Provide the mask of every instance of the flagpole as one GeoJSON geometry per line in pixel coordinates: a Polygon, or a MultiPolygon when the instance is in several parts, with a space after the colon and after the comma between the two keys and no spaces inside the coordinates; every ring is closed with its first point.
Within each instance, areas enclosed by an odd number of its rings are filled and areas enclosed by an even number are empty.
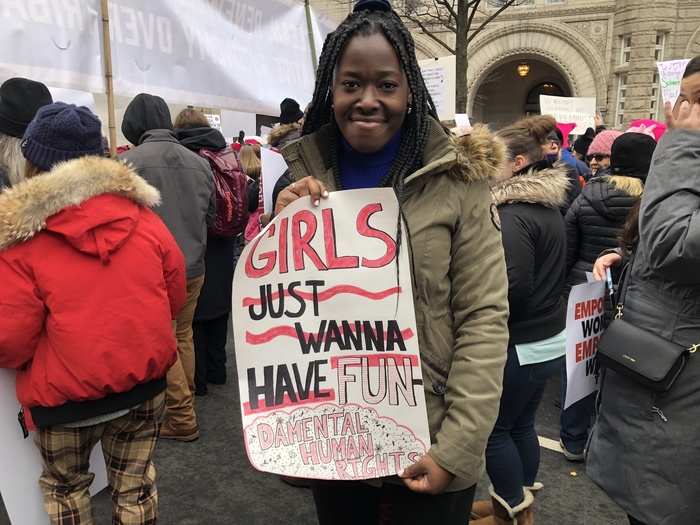
{"type": "Polygon", "coordinates": [[[101,6],[103,30],[103,52],[108,112],[109,145],[111,157],[116,157],[116,127],[115,106],[113,85],[112,62],[110,33],[109,16],[109,0],[101,0],[101,6]]]}
{"type": "Polygon", "coordinates": [[[314,73],[315,76],[318,66],[317,53],[313,28],[310,3],[309,0],[305,0],[306,19],[307,21],[308,37],[311,54],[312,62],[314,73]]]}

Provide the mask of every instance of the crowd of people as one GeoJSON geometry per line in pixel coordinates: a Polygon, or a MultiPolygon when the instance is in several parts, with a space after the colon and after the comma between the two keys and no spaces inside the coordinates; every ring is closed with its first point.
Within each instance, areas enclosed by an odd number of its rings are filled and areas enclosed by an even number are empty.
{"type": "MultiPolygon", "coordinates": [[[[265,144],[242,137],[232,146],[202,113],[188,106],[173,121],[166,101],[146,93],[134,97],[123,116],[122,133],[131,144],[115,160],[106,156],[100,120],[88,109],[55,101],[44,84],[23,77],[6,80],[0,90],[0,367],[16,370],[21,429],[32,432],[45,466],[39,482],[52,524],[91,523],[89,454],[99,441],[106,460],[115,524],[156,524],[159,506],[153,453],[159,438],[191,443],[199,438],[195,397],[207,396],[208,385],[228,382],[226,352],[234,268],[243,243],[251,241],[271,219],[262,206],[261,147],[273,147],[287,159],[288,170],[274,188],[274,216],[295,200],[306,197],[314,207],[334,190],[393,187],[405,219],[413,277],[415,308],[432,448],[399,476],[377,482],[308,480],[320,524],[412,524],[533,525],[541,454],[534,422],[548,379],[561,373],[563,401],[565,386],[566,301],[572,286],[612,274],[616,292],[624,287],[624,320],[689,350],[684,368],[669,391],[657,392],[614,369],[603,368],[600,391],[561,411],[561,447],[568,461],[586,461],[587,474],[627,513],[631,524],[689,525],[698,522],[700,490],[693,481],[700,464],[700,365],[694,355],[700,343],[700,82],[700,56],[689,61],[675,106],[666,105],[666,123],[639,122],[624,130],[606,129],[601,120],[571,143],[551,116],[527,116],[495,132],[480,124],[465,134],[441,123],[421,75],[411,34],[386,0],[362,0],[324,43],[312,100],[305,112],[290,98],[281,102],[280,121],[265,144]],[[472,501],[484,468],[490,480],[489,500],[472,501]]],[[[652,347],[639,350],[644,360],[655,352],[652,347]]],[[[607,306],[606,323],[614,314],[612,300],[607,306]]]]}

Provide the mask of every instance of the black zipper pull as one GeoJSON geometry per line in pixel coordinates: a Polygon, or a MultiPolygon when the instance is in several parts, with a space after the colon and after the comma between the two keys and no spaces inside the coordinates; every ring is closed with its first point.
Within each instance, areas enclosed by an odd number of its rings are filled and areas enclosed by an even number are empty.
{"type": "Polygon", "coordinates": [[[24,410],[23,408],[19,411],[18,416],[18,421],[21,427],[23,434],[24,439],[25,439],[29,436],[29,432],[27,428],[25,418],[24,410]]]}

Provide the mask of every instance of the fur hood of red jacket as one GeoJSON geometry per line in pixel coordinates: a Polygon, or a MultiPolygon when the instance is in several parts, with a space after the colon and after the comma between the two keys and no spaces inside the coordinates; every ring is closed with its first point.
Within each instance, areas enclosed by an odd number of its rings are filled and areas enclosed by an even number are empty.
{"type": "Polygon", "coordinates": [[[186,297],[184,258],[174,239],[159,217],[150,208],[160,204],[160,193],[122,162],[98,157],[85,157],[56,165],[53,170],[24,181],[0,194],[0,367],[17,370],[16,390],[19,401],[29,412],[29,417],[38,427],[75,422],[139,405],[162,391],[165,374],[176,358],[176,344],[171,323],[183,305],[186,297]]]}

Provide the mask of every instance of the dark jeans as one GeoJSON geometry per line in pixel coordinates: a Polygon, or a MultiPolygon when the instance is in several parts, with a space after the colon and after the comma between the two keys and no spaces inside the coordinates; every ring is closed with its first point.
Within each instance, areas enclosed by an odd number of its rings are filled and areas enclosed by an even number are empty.
{"type": "Polygon", "coordinates": [[[563,357],[536,364],[520,366],[515,348],[510,346],[504,372],[503,387],[498,418],[487,445],[486,454],[486,468],[496,493],[514,507],[523,502],[523,487],[533,485],[538,471],[540,459],[540,448],[535,427],[535,415],[545,389],[546,381],[560,369],[563,357]]]}
{"type": "Polygon", "coordinates": [[[476,486],[462,491],[445,493],[434,496],[415,493],[404,486],[385,483],[380,488],[358,481],[327,481],[313,480],[311,484],[319,525],[464,525],[468,523],[476,486]]]}
{"type": "Polygon", "coordinates": [[[588,437],[595,410],[595,405],[596,393],[593,393],[570,406],[567,410],[563,409],[565,401],[567,383],[566,364],[564,360],[561,370],[561,403],[562,409],[560,419],[560,438],[566,449],[571,452],[577,454],[583,453],[588,437]]]}
{"type": "Polygon", "coordinates": [[[629,515],[628,516],[628,520],[629,518],[630,525],[646,525],[645,523],[638,520],[629,515]]]}
{"type": "Polygon", "coordinates": [[[195,355],[195,388],[199,391],[206,391],[207,383],[222,384],[226,382],[226,348],[228,325],[228,314],[216,319],[204,321],[194,321],[193,328],[195,355]]]}

